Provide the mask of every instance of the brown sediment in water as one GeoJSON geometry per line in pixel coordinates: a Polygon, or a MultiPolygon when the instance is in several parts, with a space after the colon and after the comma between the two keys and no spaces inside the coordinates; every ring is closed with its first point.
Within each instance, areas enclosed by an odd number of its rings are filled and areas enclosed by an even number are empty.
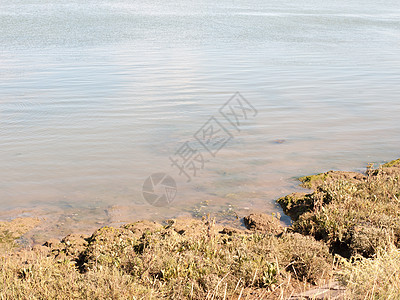
{"type": "Polygon", "coordinates": [[[156,298],[183,299],[226,298],[256,299],[267,297],[274,299],[293,299],[335,297],[339,299],[357,299],[369,294],[377,297],[398,296],[385,281],[395,286],[400,280],[397,276],[400,255],[398,251],[400,236],[400,160],[376,168],[368,168],[365,174],[335,171],[300,178],[303,186],[314,190],[308,193],[296,193],[281,198],[277,201],[294,222],[290,227],[283,227],[277,216],[258,213],[251,214],[242,219],[247,228],[216,223],[212,217],[170,219],[162,223],[143,221],[99,228],[92,235],[70,234],[61,240],[53,239],[28,249],[10,249],[17,246],[14,241],[39,224],[37,219],[20,219],[0,223],[2,248],[1,284],[0,297],[28,295],[48,299],[56,296],[60,299],[90,297],[99,299],[112,298],[147,297],[151,294],[156,298]],[[369,283],[374,281],[379,283],[372,292],[369,283]],[[379,265],[386,265],[390,273],[385,274],[379,265]],[[379,280],[373,277],[376,272],[381,272],[379,280]],[[368,276],[360,276],[360,269],[368,276]]]}

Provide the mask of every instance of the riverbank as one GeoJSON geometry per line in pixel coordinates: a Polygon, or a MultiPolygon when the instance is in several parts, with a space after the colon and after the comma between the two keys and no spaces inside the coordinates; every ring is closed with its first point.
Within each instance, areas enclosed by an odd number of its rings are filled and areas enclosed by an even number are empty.
{"type": "Polygon", "coordinates": [[[82,299],[147,299],[151,298],[188,299],[286,299],[311,289],[335,282],[335,288],[332,295],[346,299],[358,299],[395,298],[399,296],[397,289],[400,284],[400,253],[398,249],[400,238],[400,159],[376,168],[370,166],[364,174],[349,172],[331,172],[300,178],[303,186],[313,191],[309,193],[295,193],[277,200],[285,212],[294,221],[290,227],[283,227],[277,216],[261,214],[252,214],[242,219],[247,229],[235,228],[217,224],[211,216],[200,219],[180,219],[166,220],[163,224],[147,221],[142,221],[115,227],[102,227],[90,235],[72,234],[61,240],[54,239],[28,249],[20,249],[15,241],[38,224],[39,220],[32,218],[18,219],[0,223],[0,298],[82,299]]]}

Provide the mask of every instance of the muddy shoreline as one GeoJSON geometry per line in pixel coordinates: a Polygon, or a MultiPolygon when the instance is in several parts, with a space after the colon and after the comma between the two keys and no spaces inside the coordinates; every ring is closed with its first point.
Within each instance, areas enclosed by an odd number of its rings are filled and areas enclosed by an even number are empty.
{"type": "MultiPolygon", "coordinates": [[[[300,178],[301,185],[312,192],[293,193],[276,200],[293,222],[289,227],[280,221],[280,214],[253,213],[241,218],[234,218],[232,224],[220,223],[210,214],[201,218],[183,218],[170,219],[163,222],[139,221],[113,226],[102,226],[92,233],[71,233],[61,239],[53,238],[41,243],[32,243],[36,238],[31,234],[42,222],[39,218],[23,217],[0,223],[0,243],[3,259],[12,264],[3,268],[4,272],[14,270],[21,280],[5,286],[6,290],[16,284],[23,290],[32,288],[31,284],[23,280],[33,275],[20,270],[24,263],[39,268],[46,258],[59,273],[59,263],[67,263],[76,277],[94,276],[96,281],[103,277],[103,271],[107,270],[113,273],[109,280],[120,280],[124,276],[129,276],[131,291],[128,295],[146,295],[149,291],[162,298],[181,298],[204,299],[211,295],[215,298],[225,298],[227,294],[234,298],[255,299],[262,296],[276,297],[280,294],[288,298],[314,288],[320,291],[322,286],[329,286],[324,293],[343,299],[356,299],[365,292],[379,296],[391,293],[391,285],[385,284],[371,292],[360,287],[368,288],[367,281],[371,278],[359,278],[360,283],[354,280],[359,263],[366,259],[373,262],[382,259],[397,261],[397,252],[400,245],[400,159],[376,167],[368,166],[365,173],[333,171],[300,178]],[[222,281],[225,286],[225,292],[219,287],[222,281]],[[116,275],[112,272],[118,272],[124,275],[116,275]]],[[[400,279],[400,270],[395,269],[395,275],[400,279]]],[[[68,282],[72,288],[77,288],[74,282],[68,282]]],[[[41,294],[45,298],[49,298],[51,294],[41,294]]]]}

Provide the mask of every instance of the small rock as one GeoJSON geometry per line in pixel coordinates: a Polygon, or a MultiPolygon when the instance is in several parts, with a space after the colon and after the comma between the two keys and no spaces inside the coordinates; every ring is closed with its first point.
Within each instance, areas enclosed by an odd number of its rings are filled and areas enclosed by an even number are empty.
{"type": "Polygon", "coordinates": [[[43,244],[43,246],[51,248],[55,248],[59,246],[60,245],[60,241],[57,239],[51,239],[47,241],[43,244]]]}
{"type": "Polygon", "coordinates": [[[74,258],[78,258],[79,254],[85,250],[88,244],[88,236],[79,234],[71,234],[67,236],[60,242],[65,245],[64,246],[64,250],[67,255],[72,257],[74,258]]]}
{"type": "Polygon", "coordinates": [[[232,236],[233,235],[242,233],[244,231],[235,228],[229,227],[224,227],[222,231],[218,232],[221,234],[225,234],[229,236],[232,236]]]}
{"type": "Polygon", "coordinates": [[[249,214],[251,215],[245,217],[244,219],[244,223],[246,227],[250,230],[255,231],[259,231],[267,233],[275,234],[279,234],[283,231],[283,227],[278,219],[272,216],[265,214],[260,213],[258,214],[249,214]]]}
{"type": "Polygon", "coordinates": [[[139,221],[134,223],[124,225],[120,228],[128,229],[129,230],[138,238],[142,237],[143,234],[147,232],[151,232],[158,231],[163,229],[163,226],[160,224],[155,222],[144,220],[143,221],[139,221]]]}

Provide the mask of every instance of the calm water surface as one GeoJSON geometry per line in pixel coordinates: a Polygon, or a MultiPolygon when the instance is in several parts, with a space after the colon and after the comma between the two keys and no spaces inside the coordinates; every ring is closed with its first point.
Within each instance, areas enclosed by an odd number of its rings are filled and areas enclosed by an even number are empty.
{"type": "Polygon", "coordinates": [[[212,212],[222,220],[234,219],[234,211],[241,216],[252,211],[277,212],[274,199],[298,189],[295,177],[331,169],[362,170],[368,162],[380,163],[400,156],[400,1],[238,1],[234,0],[210,1],[59,1],[0,0],[0,219],[23,214],[44,216],[50,225],[42,231],[62,234],[76,230],[91,229],[98,225],[130,221],[144,218],[157,219],[212,212]],[[185,141],[193,140],[193,135],[237,90],[259,111],[215,157],[206,162],[204,168],[189,184],[170,164],[170,158],[185,141]],[[165,172],[177,179],[178,195],[170,207],[152,207],[143,200],[141,191],[144,180],[153,172],[165,172]]]}

